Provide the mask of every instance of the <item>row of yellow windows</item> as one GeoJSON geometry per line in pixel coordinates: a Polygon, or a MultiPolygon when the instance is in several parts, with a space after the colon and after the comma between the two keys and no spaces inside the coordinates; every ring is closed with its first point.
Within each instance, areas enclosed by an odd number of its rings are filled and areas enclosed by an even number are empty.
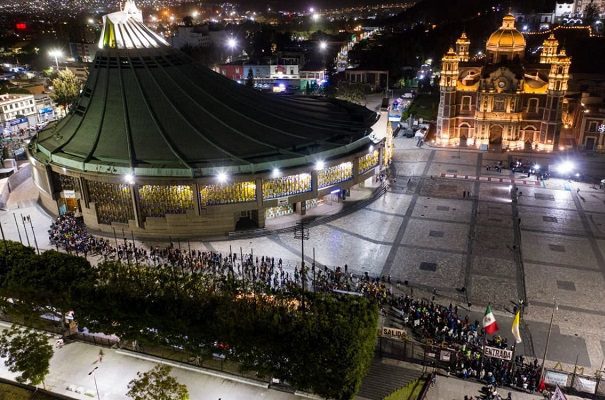
{"type": "Polygon", "coordinates": [[[263,198],[264,200],[288,196],[301,193],[307,192],[312,190],[311,174],[301,174],[275,178],[266,180],[263,180],[263,198]]]}
{"type": "Polygon", "coordinates": [[[203,186],[200,190],[201,201],[203,205],[213,205],[228,204],[255,201],[256,199],[256,184],[251,181],[246,182],[239,182],[228,184],[220,184],[203,186]]]}
{"type": "Polygon", "coordinates": [[[351,179],[353,175],[352,166],[352,162],[346,162],[341,164],[318,171],[318,184],[319,188],[323,188],[331,185],[351,179]]]}
{"type": "MultiPolygon", "coordinates": [[[[143,185],[138,188],[139,192],[141,210],[143,217],[161,217],[167,214],[183,214],[190,210],[194,209],[194,185],[186,185],[165,186],[159,185],[143,185]]],[[[120,222],[125,223],[134,218],[130,186],[125,184],[116,184],[92,181],[87,181],[91,200],[96,205],[97,215],[100,223],[120,222]]],[[[200,198],[203,206],[229,204],[256,201],[256,184],[251,181],[226,184],[207,185],[200,188],[200,198]]],[[[267,200],[312,191],[311,174],[301,174],[263,180],[263,198],[267,200]]],[[[318,171],[318,182],[319,188],[325,187],[351,179],[353,175],[351,162],[347,162],[318,171]]],[[[364,172],[377,165],[379,158],[379,152],[375,151],[360,158],[360,172],[364,172]]]]}
{"type": "Polygon", "coordinates": [[[359,160],[359,172],[360,174],[364,173],[378,165],[379,161],[379,154],[378,150],[375,150],[363,156],[359,160]]]}
{"type": "Polygon", "coordinates": [[[143,217],[162,217],[168,214],[183,214],[194,208],[193,193],[194,187],[191,185],[160,186],[156,185],[143,185],[139,187],[140,205],[143,217]]]}
{"type": "Polygon", "coordinates": [[[112,222],[128,223],[128,220],[134,219],[134,214],[132,206],[131,189],[129,185],[123,184],[116,184],[92,181],[88,181],[90,200],[95,203],[99,223],[108,224],[112,222]]]}

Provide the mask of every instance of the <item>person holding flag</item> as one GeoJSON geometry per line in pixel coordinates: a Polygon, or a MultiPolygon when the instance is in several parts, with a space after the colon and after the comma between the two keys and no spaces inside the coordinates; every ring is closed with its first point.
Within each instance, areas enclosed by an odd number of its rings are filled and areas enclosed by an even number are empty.
{"type": "Polygon", "coordinates": [[[499,328],[494,315],[492,311],[491,304],[488,304],[482,322],[483,328],[486,334],[493,334],[499,330],[499,328]]]}

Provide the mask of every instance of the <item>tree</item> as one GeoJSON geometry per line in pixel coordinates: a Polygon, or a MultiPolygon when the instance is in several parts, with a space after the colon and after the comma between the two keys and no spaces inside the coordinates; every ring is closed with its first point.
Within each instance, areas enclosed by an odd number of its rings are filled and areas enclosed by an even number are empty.
{"type": "Polygon", "coordinates": [[[250,87],[254,87],[254,76],[252,68],[249,68],[246,80],[246,86],[250,87]]]}
{"type": "Polygon", "coordinates": [[[363,84],[351,83],[343,83],[338,86],[337,90],[336,97],[347,101],[363,105],[365,105],[366,101],[366,89],[363,84]]]}
{"type": "Polygon", "coordinates": [[[186,385],[181,384],[173,377],[170,374],[172,368],[166,365],[158,364],[152,369],[144,373],[140,372],[137,373],[138,378],[131,381],[128,386],[129,390],[127,396],[134,400],[189,400],[189,395],[186,385]]]}
{"type": "Polygon", "coordinates": [[[79,95],[81,86],[80,82],[73,72],[69,70],[63,70],[58,72],[58,76],[52,80],[53,90],[51,96],[53,100],[67,111],[68,107],[75,102],[79,95]]]}
{"type": "Polygon", "coordinates": [[[4,295],[20,301],[13,301],[13,309],[19,305],[20,312],[25,316],[30,316],[35,318],[39,315],[41,308],[51,313],[58,314],[63,327],[65,313],[78,305],[73,302],[78,293],[94,285],[95,274],[89,262],[84,258],[49,250],[36,257],[23,257],[19,262],[13,263],[7,272],[0,292],[4,295]]]}
{"type": "Polygon", "coordinates": [[[53,349],[45,336],[27,328],[21,328],[14,325],[8,330],[4,330],[0,336],[0,356],[6,358],[5,364],[11,372],[19,372],[22,374],[16,378],[17,382],[35,385],[42,383],[49,372],[49,366],[50,360],[53,354],[53,349]]]}

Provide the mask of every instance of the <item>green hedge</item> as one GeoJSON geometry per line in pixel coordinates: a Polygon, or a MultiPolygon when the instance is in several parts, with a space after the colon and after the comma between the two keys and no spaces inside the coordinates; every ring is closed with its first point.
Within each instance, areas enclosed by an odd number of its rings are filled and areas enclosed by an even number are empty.
{"type": "Polygon", "coordinates": [[[349,399],[356,393],[373,357],[377,332],[378,306],[364,297],[302,292],[288,294],[271,291],[261,285],[243,284],[230,279],[220,279],[200,273],[191,274],[178,268],[131,266],[116,262],[105,262],[94,268],[83,258],[48,250],[39,256],[17,243],[10,243],[8,255],[0,243],[0,271],[2,275],[0,290],[3,298],[17,298],[21,301],[4,304],[10,311],[40,316],[41,305],[62,312],[73,309],[80,325],[94,331],[117,335],[124,340],[135,339],[140,342],[174,346],[208,358],[214,352],[222,350],[227,357],[239,362],[242,368],[284,380],[300,390],[307,390],[328,398],[349,399]]]}

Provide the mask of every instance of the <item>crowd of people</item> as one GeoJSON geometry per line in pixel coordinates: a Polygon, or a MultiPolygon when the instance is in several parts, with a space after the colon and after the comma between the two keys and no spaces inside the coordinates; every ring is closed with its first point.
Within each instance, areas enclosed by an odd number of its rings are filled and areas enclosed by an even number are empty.
{"type": "Polygon", "coordinates": [[[449,306],[438,305],[432,301],[414,299],[409,296],[391,296],[390,303],[401,323],[410,328],[416,338],[429,339],[436,343],[444,344],[453,354],[448,367],[448,373],[452,373],[463,379],[476,379],[491,387],[492,398],[498,398],[496,388],[502,386],[515,387],[532,393],[538,389],[541,371],[541,367],[536,360],[527,363],[523,356],[518,356],[510,361],[483,356],[483,349],[484,345],[501,349],[513,350],[506,338],[496,335],[488,337],[485,333],[479,321],[469,319],[468,315],[462,316],[461,310],[450,303],[449,306]]]}
{"type": "Polygon", "coordinates": [[[522,356],[517,356],[513,362],[482,356],[484,344],[503,349],[509,349],[508,340],[497,335],[488,340],[479,321],[469,319],[468,315],[462,316],[462,310],[451,304],[444,306],[427,299],[415,299],[410,296],[394,293],[390,277],[372,277],[368,273],[358,274],[350,272],[347,264],[333,268],[307,263],[302,267],[297,263],[291,264],[279,258],[261,255],[231,253],[223,254],[219,252],[177,247],[171,242],[167,247],[153,246],[145,248],[125,239],[118,242],[96,237],[88,233],[82,222],[70,213],[58,218],[49,231],[51,243],[68,251],[84,255],[94,255],[109,259],[148,265],[149,267],[167,265],[188,270],[192,273],[203,272],[220,279],[228,276],[247,282],[265,284],[268,290],[290,290],[294,288],[316,291],[336,292],[369,297],[377,301],[384,310],[388,308],[395,311],[397,319],[419,339],[445,344],[453,353],[448,371],[464,379],[476,379],[486,384],[494,399],[497,386],[513,386],[532,392],[539,388],[540,366],[537,362],[527,363],[522,356]]]}
{"type": "Polygon", "coordinates": [[[70,213],[61,216],[52,224],[48,232],[51,244],[66,251],[86,256],[97,256],[103,259],[154,266],[165,265],[187,269],[193,273],[202,272],[214,274],[218,279],[229,276],[248,282],[263,283],[272,289],[290,289],[294,287],[317,291],[332,291],[337,290],[356,293],[374,298],[382,302],[386,301],[389,291],[385,283],[379,279],[371,277],[367,274],[357,275],[349,272],[347,265],[333,269],[313,263],[307,263],[302,267],[296,262],[291,263],[275,257],[242,253],[224,253],[192,249],[188,242],[186,249],[172,243],[164,247],[158,245],[149,247],[138,246],[127,238],[111,240],[97,237],[89,233],[81,220],[70,213]]]}

